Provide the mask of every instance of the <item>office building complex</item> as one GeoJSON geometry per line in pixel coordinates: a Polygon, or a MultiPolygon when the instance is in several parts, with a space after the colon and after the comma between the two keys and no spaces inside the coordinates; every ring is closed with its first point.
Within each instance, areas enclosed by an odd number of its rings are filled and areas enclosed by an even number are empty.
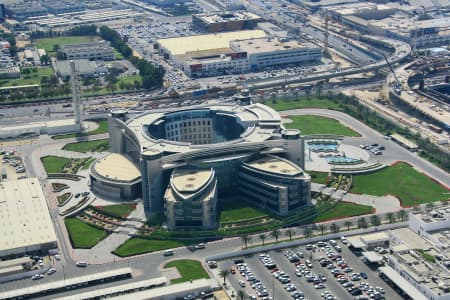
{"type": "Polygon", "coordinates": [[[235,31],[252,29],[256,28],[258,22],[262,21],[263,19],[255,14],[244,11],[225,11],[220,13],[215,12],[211,13],[206,13],[196,14],[192,15],[193,26],[199,30],[210,33],[222,32],[227,31],[235,31]]]}
{"type": "MultiPolygon", "coordinates": [[[[234,103],[210,104],[173,109],[146,112],[127,121],[124,114],[113,113],[110,119],[110,132],[112,140],[112,151],[126,158],[140,170],[140,180],[145,210],[148,215],[165,212],[168,228],[190,227],[209,228],[217,226],[217,204],[221,198],[238,196],[242,199],[279,215],[286,215],[305,205],[310,205],[310,176],[304,173],[304,142],[298,130],[285,130],[281,124],[281,118],[277,112],[262,104],[239,105],[234,103]]],[[[105,188],[113,182],[119,186],[124,184],[123,179],[105,175],[96,177],[98,189],[105,188]],[[99,185],[97,181],[104,181],[108,185],[99,185]]]]}
{"type": "Polygon", "coordinates": [[[261,30],[245,30],[247,31],[231,32],[185,37],[164,39],[158,40],[156,46],[160,50],[160,54],[178,64],[188,76],[197,77],[217,76],[227,74],[233,74],[246,73],[252,71],[262,70],[268,67],[279,66],[309,62],[320,61],[322,57],[322,53],[321,48],[309,42],[285,41],[270,38],[261,30]]]}
{"type": "Polygon", "coordinates": [[[74,44],[70,44],[62,45],[61,52],[67,60],[83,59],[96,60],[114,60],[114,50],[107,41],[101,41],[97,42],[74,44]]]}

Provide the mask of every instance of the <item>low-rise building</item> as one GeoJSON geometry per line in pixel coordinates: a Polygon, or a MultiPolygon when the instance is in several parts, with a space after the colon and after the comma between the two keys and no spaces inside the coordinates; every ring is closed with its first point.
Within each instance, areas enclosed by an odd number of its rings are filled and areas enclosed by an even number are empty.
{"type": "Polygon", "coordinates": [[[224,11],[222,12],[205,13],[195,14],[192,15],[192,23],[195,28],[204,32],[212,33],[228,31],[235,31],[252,29],[256,28],[258,22],[263,21],[263,19],[257,15],[246,11],[224,11]]]}
{"type": "Polygon", "coordinates": [[[83,59],[94,60],[114,60],[114,49],[110,46],[109,42],[103,41],[86,43],[74,44],[70,44],[62,45],[60,50],[61,52],[67,60],[83,59]]]}
{"type": "Polygon", "coordinates": [[[47,8],[48,12],[55,15],[76,12],[85,10],[85,6],[83,2],[72,0],[43,0],[45,1],[41,1],[42,6],[46,8],[47,8]]]}
{"type": "Polygon", "coordinates": [[[19,20],[24,20],[28,18],[33,17],[44,16],[48,14],[48,10],[44,7],[43,7],[37,2],[33,2],[23,3],[22,2],[18,3],[5,5],[5,15],[9,16],[11,18],[19,20]]]}

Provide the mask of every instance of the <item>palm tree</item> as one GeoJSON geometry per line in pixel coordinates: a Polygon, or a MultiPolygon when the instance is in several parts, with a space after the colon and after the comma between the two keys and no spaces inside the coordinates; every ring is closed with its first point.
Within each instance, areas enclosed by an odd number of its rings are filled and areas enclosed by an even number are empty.
{"type": "Polygon", "coordinates": [[[225,269],[222,269],[219,273],[219,277],[220,275],[223,279],[223,284],[226,285],[226,278],[229,274],[230,273],[229,270],[225,269]]]}
{"type": "Polygon", "coordinates": [[[243,235],[242,234],[241,239],[243,243],[245,248],[247,248],[247,247],[249,240],[249,236],[247,235],[243,235]]]}
{"type": "Polygon", "coordinates": [[[267,236],[263,233],[259,235],[259,239],[262,241],[264,247],[264,245],[265,241],[266,237],[267,236]]]}
{"type": "Polygon", "coordinates": [[[271,234],[272,237],[275,238],[276,242],[278,242],[279,234],[280,236],[280,231],[277,229],[276,229],[272,231],[271,234]]]}
{"type": "Polygon", "coordinates": [[[247,297],[247,294],[244,292],[246,291],[240,290],[239,289],[238,293],[237,293],[240,300],[245,300],[243,299],[247,297]]]}
{"type": "Polygon", "coordinates": [[[334,223],[333,222],[330,226],[331,231],[334,233],[335,233],[339,232],[340,228],[338,224],[334,223]]]}
{"type": "Polygon", "coordinates": [[[288,236],[290,241],[292,241],[292,236],[295,235],[295,231],[294,231],[291,229],[287,229],[285,232],[285,236],[288,236]]]}
{"type": "Polygon", "coordinates": [[[326,230],[326,225],[322,224],[319,224],[319,228],[321,232],[321,235],[324,235],[324,231],[326,230]]]}
{"type": "Polygon", "coordinates": [[[407,215],[405,210],[403,209],[397,212],[398,219],[399,217],[403,223],[403,221],[404,221],[407,215]]]}
{"type": "Polygon", "coordinates": [[[365,218],[363,217],[361,218],[359,218],[358,221],[358,228],[367,228],[367,222],[365,218]]]}
{"type": "Polygon", "coordinates": [[[304,231],[303,233],[306,238],[311,238],[312,236],[312,229],[310,227],[306,227],[305,226],[304,231]]]}
{"type": "Polygon", "coordinates": [[[347,225],[347,231],[349,231],[351,226],[354,224],[352,222],[348,220],[349,221],[345,221],[344,224],[346,227],[347,225]]]}
{"type": "Polygon", "coordinates": [[[395,217],[393,213],[391,212],[389,213],[387,213],[386,218],[391,224],[395,222],[395,217]]]}
{"type": "Polygon", "coordinates": [[[370,219],[372,226],[378,226],[380,222],[379,217],[376,215],[372,215],[370,218],[370,219]]]}

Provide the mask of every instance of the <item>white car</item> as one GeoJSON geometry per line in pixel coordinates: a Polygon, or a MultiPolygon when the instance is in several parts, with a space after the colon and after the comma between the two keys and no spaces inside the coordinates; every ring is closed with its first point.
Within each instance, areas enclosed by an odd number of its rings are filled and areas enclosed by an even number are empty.
{"type": "Polygon", "coordinates": [[[239,286],[243,288],[247,285],[246,284],[244,281],[240,280],[239,281],[239,286]]]}

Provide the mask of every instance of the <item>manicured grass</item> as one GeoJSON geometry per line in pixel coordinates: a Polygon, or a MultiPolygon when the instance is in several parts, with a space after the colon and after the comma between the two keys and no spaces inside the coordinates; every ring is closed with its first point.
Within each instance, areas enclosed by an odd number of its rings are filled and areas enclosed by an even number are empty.
{"type": "Polygon", "coordinates": [[[64,220],[72,242],[74,248],[84,248],[86,249],[91,248],[107,236],[107,232],[94,227],[79,220],[75,218],[67,218],[64,220]]]}
{"type": "Polygon", "coordinates": [[[98,128],[94,130],[86,132],[58,135],[52,136],[52,139],[64,139],[78,137],[93,135],[100,134],[108,133],[108,123],[107,119],[91,119],[93,120],[89,120],[89,121],[98,123],[98,128]]]}
{"type": "Polygon", "coordinates": [[[299,129],[303,135],[320,134],[327,134],[340,135],[354,137],[360,136],[357,132],[345,126],[335,119],[320,116],[310,115],[304,115],[300,116],[289,116],[288,118],[292,120],[292,123],[285,123],[286,128],[292,128],[299,129]]]}
{"type": "Polygon", "coordinates": [[[131,238],[123,244],[113,251],[113,253],[121,257],[131,256],[146,253],[152,252],[185,246],[187,244],[191,244],[172,240],[153,240],[138,238],[131,238]]]}
{"type": "Polygon", "coordinates": [[[136,204],[120,204],[116,205],[98,206],[96,206],[95,209],[107,215],[109,215],[113,217],[125,218],[136,208],[136,204]]]}
{"type": "Polygon", "coordinates": [[[306,171],[311,177],[312,182],[316,183],[325,184],[326,184],[326,180],[328,176],[328,172],[310,171],[306,171]]]}
{"type": "Polygon", "coordinates": [[[199,261],[193,260],[184,259],[180,260],[172,261],[166,264],[163,268],[169,268],[176,267],[181,276],[180,278],[172,279],[171,283],[175,284],[176,283],[180,283],[204,278],[208,279],[210,278],[208,274],[205,270],[202,265],[199,261]]]}
{"type": "Polygon", "coordinates": [[[328,99],[324,99],[315,97],[311,97],[309,100],[304,98],[297,101],[295,99],[291,99],[287,101],[282,100],[278,100],[274,103],[270,100],[263,103],[279,111],[300,108],[322,108],[327,109],[340,110],[340,106],[332,100],[328,99]]]}
{"type": "Polygon", "coordinates": [[[52,50],[54,49],[54,45],[58,45],[61,46],[65,44],[70,44],[83,43],[92,41],[96,38],[92,36],[66,36],[62,37],[49,38],[35,39],[34,43],[38,49],[45,49],[48,54],[50,55],[54,55],[56,53],[52,50]]]}
{"type": "Polygon", "coordinates": [[[88,170],[91,165],[96,159],[95,157],[92,157],[87,160],[85,162],[82,166],[81,169],[86,170],[87,168],[88,170]]]}
{"type": "Polygon", "coordinates": [[[353,186],[351,191],[356,193],[380,196],[388,194],[394,195],[400,199],[403,206],[412,206],[424,203],[446,200],[450,198],[449,191],[425,175],[417,171],[412,167],[405,163],[400,163],[386,168],[377,172],[365,175],[361,175],[353,176],[353,186]]]}
{"type": "Polygon", "coordinates": [[[70,159],[65,157],[51,156],[46,156],[41,158],[41,160],[47,173],[61,173],[63,169],[70,161],[70,159]]]}
{"type": "Polygon", "coordinates": [[[341,201],[341,202],[337,203],[333,208],[323,213],[322,213],[315,217],[314,222],[320,222],[335,219],[363,215],[372,213],[373,209],[371,206],[363,205],[341,201]]]}
{"type": "MultiPolygon", "coordinates": [[[[54,74],[53,68],[49,67],[36,67],[37,72],[32,71],[28,74],[22,74],[21,78],[15,79],[1,79],[0,82],[0,87],[11,86],[29,85],[36,84],[40,84],[41,80],[41,77],[46,76],[50,77],[50,76],[54,74]]],[[[31,67],[30,70],[32,69],[31,67]]]]}
{"type": "Polygon", "coordinates": [[[251,207],[251,206],[242,200],[234,199],[234,201],[230,200],[223,203],[221,210],[220,221],[221,223],[226,222],[231,222],[249,219],[265,216],[268,214],[259,209],[251,207]]]}
{"type": "Polygon", "coordinates": [[[100,152],[108,150],[110,146],[109,141],[109,139],[99,139],[101,140],[96,140],[83,142],[71,143],[65,145],[62,149],[65,150],[79,152],[83,153],[90,152],[100,152]]]}

